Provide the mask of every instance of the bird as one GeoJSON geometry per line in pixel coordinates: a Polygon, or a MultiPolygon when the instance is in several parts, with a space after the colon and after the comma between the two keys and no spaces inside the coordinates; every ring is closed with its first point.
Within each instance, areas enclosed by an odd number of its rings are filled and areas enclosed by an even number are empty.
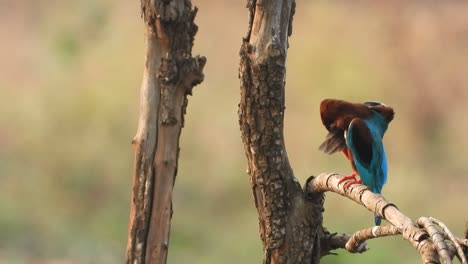
{"type": "MultiPolygon", "coordinates": [[[[389,124],[394,118],[394,109],[382,103],[373,101],[362,103],[353,103],[342,100],[334,99],[324,99],[320,105],[320,113],[322,122],[328,132],[325,141],[320,145],[319,149],[327,154],[331,154],[342,151],[351,164],[352,174],[344,177],[340,179],[339,184],[347,180],[351,180],[344,185],[345,190],[353,184],[364,184],[374,193],[381,194],[382,189],[387,179],[387,171],[388,167],[385,150],[382,140],[389,124]],[[355,179],[358,174],[361,180],[355,179]]],[[[377,226],[381,224],[381,217],[374,213],[374,221],[377,226]]]]}

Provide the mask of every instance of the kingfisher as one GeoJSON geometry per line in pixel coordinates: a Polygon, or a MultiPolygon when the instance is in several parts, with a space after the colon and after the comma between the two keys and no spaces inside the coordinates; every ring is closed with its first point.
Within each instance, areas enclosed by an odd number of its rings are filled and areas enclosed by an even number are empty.
{"type": "MultiPolygon", "coordinates": [[[[354,184],[364,184],[374,193],[380,194],[387,179],[387,163],[385,151],[382,140],[389,124],[394,119],[394,111],[391,107],[379,102],[352,103],[343,100],[331,99],[324,99],[320,105],[320,111],[322,122],[325,127],[329,132],[324,142],[320,145],[319,149],[327,154],[331,154],[342,151],[351,164],[352,170],[352,174],[341,179],[339,184],[350,179],[344,186],[345,189],[354,184]],[[360,179],[355,179],[358,174],[360,179]]],[[[376,225],[381,225],[381,218],[375,214],[374,219],[376,225]]]]}

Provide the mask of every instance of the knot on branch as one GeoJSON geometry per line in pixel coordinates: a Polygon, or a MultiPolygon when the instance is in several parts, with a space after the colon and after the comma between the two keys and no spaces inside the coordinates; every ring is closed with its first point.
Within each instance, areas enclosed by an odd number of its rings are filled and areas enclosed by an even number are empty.
{"type": "MultiPolygon", "coordinates": [[[[337,254],[330,251],[334,250],[341,248],[346,248],[347,242],[348,244],[352,236],[345,234],[331,233],[324,227],[320,236],[320,251],[321,249],[320,256],[322,257],[328,255],[335,255],[337,254]]],[[[349,252],[358,253],[363,253],[370,249],[365,242],[361,242],[356,244],[356,246],[349,252]]]]}
{"type": "Polygon", "coordinates": [[[308,200],[312,201],[316,204],[321,204],[322,206],[322,213],[324,210],[323,206],[325,197],[323,193],[321,192],[308,192],[308,190],[307,189],[310,182],[311,181],[316,178],[314,176],[310,176],[306,181],[303,187],[303,190],[305,195],[308,200]]]}
{"type": "Polygon", "coordinates": [[[206,57],[202,56],[197,56],[194,58],[189,58],[185,60],[183,71],[183,85],[185,89],[185,93],[189,95],[193,95],[192,94],[193,87],[201,83],[204,79],[203,69],[206,63],[206,57]]]}
{"type": "Polygon", "coordinates": [[[159,11],[158,14],[158,18],[163,22],[167,22],[176,21],[179,17],[183,11],[184,7],[184,3],[179,3],[182,1],[168,0],[160,0],[162,1],[153,0],[155,5],[155,8],[159,11]]]}
{"type": "Polygon", "coordinates": [[[176,61],[167,57],[161,59],[161,64],[158,72],[157,75],[158,78],[161,83],[167,85],[171,84],[175,84],[176,81],[178,76],[178,70],[176,61]]]}
{"type": "Polygon", "coordinates": [[[163,38],[169,36],[171,44],[169,45],[180,46],[182,50],[191,50],[194,41],[194,37],[198,30],[197,26],[194,22],[198,10],[196,7],[192,9],[192,5],[190,1],[162,0],[141,0],[141,15],[145,22],[151,29],[155,33],[159,35],[163,35],[163,38]]]}
{"type": "Polygon", "coordinates": [[[145,22],[149,25],[154,29],[155,24],[156,20],[160,20],[162,22],[170,22],[175,21],[182,15],[184,8],[184,3],[179,3],[179,1],[169,0],[141,0],[141,15],[145,22]]]}
{"type": "Polygon", "coordinates": [[[267,53],[270,57],[275,58],[286,55],[285,54],[285,52],[281,47],[281,45],[273,43],[270,43],[267,47],[267,53]]]}
{"type": "Polygon", "coordinates": [[[171,58],[167,57],[161,59],[161,64],[157,75],[160,85],[161,100],[160,103],[160,123],[163,125],[173,125],[177,124],[178,119],[175,115],[175,108],[178,106],[175,106],[175,96],[177,88],[176,84],[179,78],[179,72],[176,61],[171,58]]]}

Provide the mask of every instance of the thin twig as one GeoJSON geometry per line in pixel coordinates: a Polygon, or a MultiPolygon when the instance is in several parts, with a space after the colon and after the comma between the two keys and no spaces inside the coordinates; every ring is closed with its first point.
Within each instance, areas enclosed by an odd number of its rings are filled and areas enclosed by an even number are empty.
{"type": "Polygon", "coordinates": [[[458,254],[461,259],[462,264],[466,264],[468,263],[464,253],[463,249],[458,241],[458,240],[444,223],[432,217],[429,217],[430,220],[441,227],[455,246],[457,250],[458,254]]]}
{"type": "Polygon", "coordinates": [[[382,237],[396,235],[401,233],[395,226],[391,225],[385,226],[376,226],[358,231],[353,234],[348,241],[345,246],[348,251],[352,253],[358,252],[361,245],[367,240],[379,237],[382,237]]]}
{"type": "MultiPolygon", "coordinates": [[[[458,242],[462,247],[464,251],[465,256],[467,256],[468,252],[468,239],[464,239],[456,237],[456,238],[458,242]]],[[[461,258],[458,256],[456,248],[454,244],[450,243],[448,243],[447,246],[449,246],[449,250],[451,254],[451,256],[452,260],[455,254],[460,261],[461,263],[461,258]]],[[[449,236],[445,233],[443,233],[444,237],[444,239],[449,240],[450,240],[449,236]]]]}
{"type": "Polygon", "coordinates": [[[435,224],[430,218],[426,217],[421,217],[417,220],[417,224],[421,227],[422,227],[428,232],[432,239],[436,247],[437,251],[441,258],[442,262],[446,264],[450,264],[452,263],[452,259],[449,254],[448,247],[444,239],[444,235],[436,228],[435,224]]]}
{"type": "MultiPolygon", "coordinates": [[[[334,253],[329,252],[331,251],[340,248],[346,249],[346,245],[349,240],[350,240],[351,236],[347,234],[330,233],[327,231],[326,233],[321,235],[321,242],[320,240],[321,248],[321,256],[329,255],[334,253]]],[[[362,242],[356,247],[352,253],[363,253],[369,250],[369,248],[365,242],[362,242]]]]}

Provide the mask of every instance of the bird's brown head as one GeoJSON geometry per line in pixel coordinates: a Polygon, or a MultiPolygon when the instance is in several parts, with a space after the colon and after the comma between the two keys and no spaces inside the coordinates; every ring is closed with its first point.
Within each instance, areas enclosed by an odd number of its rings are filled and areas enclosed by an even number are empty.
{"type": "Polygon", "coordinates": [[[393,119],[395,114],[393,108],[390,107],[382,103],[378,102],[365,102],[364,104],[381,115],[385,119],[387,123],[390,123],[393,119]]]}

